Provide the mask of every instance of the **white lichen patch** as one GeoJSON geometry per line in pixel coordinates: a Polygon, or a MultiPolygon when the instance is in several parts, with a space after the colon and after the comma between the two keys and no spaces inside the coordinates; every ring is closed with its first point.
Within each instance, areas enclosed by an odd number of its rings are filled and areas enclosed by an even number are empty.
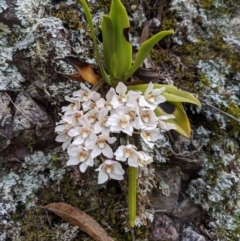
{"type": "Polygon", "coordinates": [[[234,139],[218,137],[210,138],[210,133],[201,131],[202,135],[206,137],[209,140],[203,144],[210,147],[212,155],[208,157],[206,155],[203,161],[203,167],[200,173],[201,177],[192,181],[187,192],[194,202],[199,205],[208,212],[209,218],[208,216],[209,223],[208,225],[212,228],[211,232],[213,236],[222,240],[231,240],[232,233],[236,233],[235,238],[240,238],[239,228],[240,206],[240,188],[239,190],[240,182],[239,174],[240,168],[240,159],[232,152],[239,153],[239,147],[234,139]],[[234,146],[234,149],[231,147],[234,146]]]}
{"type": "Polygon", "coordinates": [[[162,134],[160,139],[155,142],[155,146],[156,148],[151,149],[145,142],[141,140],[141,144],[142,150],[148,153],[149,155],[154,157],[154,160],[160,163],[166,163],[168,159],[168,154],[171,148],[171,144],[170,143],[167,139],[165,135],[162,134]]]}
{"type": "Polygon", "coordinates": [[[42,18],[44,15],[45,9],[50,1],[51,0],[26,0],[24,1],[18,0],[16,4],[17,5],[16,10],[16,14],[19,19],[20,19],[23,26],[28,26],[34,24],[37,20],[42,18]]]}
{"type": "Polygon", "coordinates": [[[59,183],[62,179],[65,172],[65,169],[61,167],[60,168],[56,168],[51,159],[51,154],[46,155],[42,152],[38,151],[26,157],[24,162],[19,169],[10,172],[2,178],[0,185],[0,189],[2,194],[0,206],[0,214],[2,218],[0,220],[0,226],[6,226],[6,229],[12,230],[13,226],[9,225],[11,222],[11,216],[10,214],[15,212],[19,205],[24,206],[28,210],[36,205],[37,199],[36,193],[46,186],[51,182],[59,183]]]}
{"type": "MultiPolygon", "coordinates": [[[[25,82],[23,76],[19,73],[17,67],[11,64],[14,48],[11,46],[7,46],[7,40],[6,36],[5,36],[0,39],[0,90],[19,90],[21,87],[21,82],[25,82]]],[[[8,35],[7,31],[4,35],[8,35]]]]}
{"type": "Polygon", "coordinates": [[[4,0],[0,0],[0,13],[1,13],[5,10],[6,10],[8,6],[7,5],[6,1],[4,0]]]}
{"type": "MultiPolygon", "coordinates": [[[[173,0],[171,3],[171,8],[177,18],[177,23],[173,40],[176,45],[183,49],[187,46],[193,46],[190,52],[202,45],[201,52],[193,53],[193,57],[188,59],[193,67],[197,69],[198,84],[202,97],[203,108],[201,110],[202,117],[206,122],[195,131],[201,136],[203,143],[203,167],[199,174],[201,177],[192,181],[187,192],[194,202],[202,207],[207,213],[208,217],[205,221],[214,240],[239,240],[240,236],[240,204],[240,192],[239,188],[240,184],[239,173],[240,168],[239,149],[239,132],[237,120],[239,119],[238,108],[240,102],[239,89],[239,81],[240,73],[239,68],[236,64],[238,60],[237,54],[240,48],[239,4],[235,1],[223,1],[215,0],[211,1],[193,0],[173,0]],[[210,106],[211,105],[219,109],[230,110],[233,106],[233,114],[235,110],[236,135],[227,133],[233,129],[229,124],[233,120],[210,106]],[[217,123],[219,131],[215,127],[213,123],[217,123]],[[208,125],[208,120],[212,123],[208,125]]],[[[194,109],[195,113],[200,111],[194,109]]]]}

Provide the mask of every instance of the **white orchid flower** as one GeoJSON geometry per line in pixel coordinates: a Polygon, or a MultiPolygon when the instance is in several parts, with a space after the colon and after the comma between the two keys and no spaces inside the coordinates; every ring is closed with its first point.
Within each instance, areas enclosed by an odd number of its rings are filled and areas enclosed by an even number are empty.
{"type": "Polygon", "coordinates": [[[160,132],[159,128],[155,128],[150,127],[143,129],[141,132],[141,136],[144,142],[151,148],[155,147],[154,146],[154,142],[157,141],[157,140],[162,138],[162,136],[160,132]]]}
{"type": "Polygon", "coordinates": [[[73,118],[71,117],[73,116],[62,116],[62,119],[56,124],[58,124],[55,128],[55,132],[61,132],[70,130],[71,128],[75,126],[75,123],[73,118]]]}
{"type": "Polygon", "coordinates": [[[54,139],[58,142],[63,142],[62,147],[63,151],[65,151],[67,147],[71,144],[72,139],[73,138],[68,135],[68,131],[66,130],[67,131],[59,132],[58,131],[58,136],[54,139]]]}
{"type": "Polygon", "coordinates": [[[116,160],[122,161],[126,161],[127,159],[129,166],[138,167],[138,155],[136,146],[129,144],[130,145],[122,146],[124,145],[119,146],[117,150],[115,151],[114,155],[116,156],[116,160]]]}
{"type": "Polygon", "coordinates": [[[142,122],[142,128],[140,129],[143,129],[149,127],[156,127],[158,122],[158,119],[155,114],[154,111],[148,108],[144,108],[140,109],[140,115],[142,122]]]}
{"type": "Polygon", "coordinates": [[[74,113],[75,111],[80,110],[81,104],[78,98],[76,98],[65,96],[65,100],[66,100],[72,103],[67,106],[63,106],[62,108],[62,112],[65,112],[65,115],[69,115],[74,113]]]}
{"type": "Polygon", "coordinates": [[[83,115],[83,111],[74,111],[74,112],[70,117],[72,120],[72,124],[73,126],[77,126],[78,125],[80,120],[83,115]]]}
{"type": "Polygon", "coordinates": [[[120,106],[125,105],[130,106],[130,107],[134,105],[134,103],[140,96],[140,92],[133,91],[129,91],[127,94],[127,87],[121,82],[119,82],[116,88],[116,93],[118,93],[113,96],[111,103],[114,109],[118,108],[120,106]]]}
{"type": "Polygon", "coordinates": [[[74,97],[78,97],[79,101],[82,102],[86,102],[90,101],[91,95],[92,95],[92,91],[88,88],[87,88],[85,84],[81,83],[81,85],[80,83],[81,89],[77,91],[74,91],[73,94],[74,97]]]}
{"type": "Polygon", "coordinates": [[[96,139],[96,136],[93,129],[92,130],[91,122],[86,118],[88,117],[84,116],[80,119],[79,123],[80,121],[81,126],[76,126],[76,127],[69,130],[68,135],[72,137],[75,137],[73,143],[75,145],[80,145],[84,143],[85,143],[86,146],[96,139]]]}
{"type": "Polygon", "coordinates": [[[107,108],[103,108],[99,111],[98,116],[98,121],[96,122],[94,126],[94,130],[96,134],[102,133],[105,134],[109,134],[110,132],[110,128],[108,124],[107,125],[108,115],[108,110],[107,108]]]}
{"type": "Polygon", "coordinates": [[[111,137],[107,134],[102,134],[96,137],[98,138],[96,139],[87,146],[85,147],[87,148],[91,150],[92,150],[92,157],[94,158],[101,154],[101,153],[105,156],[109,158],[111,158],[113,157],[113,153],[112,149],[109,145],[109,144],[113,144],[116,140],[116,138],[115,137],[111,137]]]}
{"type": "Polygon", "coordinates": [[[93,110],[91,109],[97,108],[97,100],[98,102],[101,98],[101,95],[98,93],[94,91],[91,94],[90,99],[87,101],[83,103],[82,102],[82,107],[84,111],[93,110]]]}
{"type": "Polygon", "coordinates": [[[153,111],[157,106],[157,105],[166,101],[166,98],[162,95],[161,95],[166,89],[167,88],[163,87],[159,89],[154,89],[154,87],[153,83],[150,82],[149,85],[144,94],[144,96],[141,96],[139,99],[139,105],[143,107],[147,107],[152,109],[153,111]]]}
{"type": "Polygon", "coordinates": [[[110,111],[114,108],[113,107],[111,103],[112,100],[114,95],[116,95],[115,89],[111,87],[107,94],[106,95],[105,107],[110,111]]]}
{"type": "Polygon", "coordinates": [[[139,107],[136,101],[134,101],[132,107],[126,106],[120,106],[116,109],[116,113],[118,113],[120,115],[124,115],[128,116],[130,124],[134,127],[132,128],[138,129],[136,130],[140,129],[142,124],[141,119],[139,113],[139,107]]]}
{"type": "Polygon", "coordinates": [[[133,131],[133,127],[128,116],[126,115],[120,114],[114,113],[116,114],[112,114],[108,119],[107,123],[110,127],[110,131],[113,133],[120,133],[121,131],[129,135],[130,136],[132,136],[133,131]]]}
{"type": "Polygon", "coordinates": [[[177,129],[176,125],[171,123],[168,123],[167,120],[170,119],[174,119],[175,117],[174,115],[170,114],[166,115],[160,116],[158,118],[158,126],[163,130],[168,131],[172,129],[177,129]]]}
{"type": "Polygon", "coordinates": [[[98,118],[98,114],[99,112],[98,108],[95,108],[90,110],[85,114],[85,118],[86,116],[87,118],[90,122],[92,124],[96,122],[98,118]]]}
{"type": "Polygon", "coordinates": [[[123,180],[123,176],[125,172],[122,168],[121,164],[119,162],[111,160],[107,160],[99,166],[96,170],[97,171],[99,171],[98,178],[98,184],[101,184],[105,182],[109,179],[109,176],[112,179],[119,180],[123,180]]]}
{"type": "Polygon", "coordinates": [[[81,172],[85,172],[88,166],[93,166],[94,162],[92,157],[91,156],[91,152],[87,149],[82,146],[70,146],[68,149],[68,153],[70,158],[69,159],[66,165],[68,166],[73,165],[77,165],[80,163],[81,163],[79,167],[79,168],[81,172]]]}

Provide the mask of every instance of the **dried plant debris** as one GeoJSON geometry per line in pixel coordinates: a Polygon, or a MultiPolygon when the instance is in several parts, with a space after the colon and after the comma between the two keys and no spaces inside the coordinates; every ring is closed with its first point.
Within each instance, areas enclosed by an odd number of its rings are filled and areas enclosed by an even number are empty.
{"type": "Polygon", "coordinates": [[[94,240],[99,241],[113,241],[113,240],[97,222],[92,218],[84,212],[68,204],[62,203],[52,203],[45,206],[43,207],[53,212],[65,220],[72,224],[77,226],[83,231],[89,234],[94,240]]]}

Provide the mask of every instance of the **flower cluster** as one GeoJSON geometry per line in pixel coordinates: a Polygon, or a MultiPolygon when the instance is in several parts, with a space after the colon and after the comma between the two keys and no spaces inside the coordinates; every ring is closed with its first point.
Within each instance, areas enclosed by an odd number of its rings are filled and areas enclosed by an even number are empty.
{"type": "Polygon", "coordinates": [[[94,159],[100,155],[104,161],[95,171],[99,171],[98,180],[99,184],[103,183],[110,178],[118,180],[123,180],[124,171],[120,162],[127,162],[129,166],[138,167],[142,167],[153,161],[151,157],[144,152],[140,151],[133,145],[129,144],[125,146],[121,145],[114,152],[112,145],[117,139],[113,134],[122,132],[132,137],[133,131],[138,131],[144,142],[153,148],[155,141],[161,138],[161,131],[166,131],[172,129],[176,129],[175,125],[167,122],[168,119],[174,118],[174,115],[166,115],[157,117],[154,112],[158,104],[162,103],[166,101],[165,97],[161,94],[165,91],[165,87],[158,89],[154,89],[151,82],[143,95],[140,91],[127,91],[127,87],[120,81],[116,88],[110,88],[104,100],[99,93],[92,91],[83,84],[81,84],[81,90],[73,92],[73,97],[64,97],[70,104],[67,106],[62,107],[62,112],[61,119],[54,130],[58,135],[55,140],[62,143],[63,150],[67,150],[69,157],[67,165],[76,165],[80,164],[79,168],[81,172],[85,172],[88,166],[94,166],[94,159]]]}

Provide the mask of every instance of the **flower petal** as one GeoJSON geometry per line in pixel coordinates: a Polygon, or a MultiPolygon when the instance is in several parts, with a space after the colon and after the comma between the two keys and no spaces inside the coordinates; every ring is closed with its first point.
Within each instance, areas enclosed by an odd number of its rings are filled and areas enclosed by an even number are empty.
{"type": "Polygon", "coordinates": [[[71,157],[67,162],[66,165],[68,166],[72,165],[76,165],[80,163],[80,162],[79,158],[75,157],[71,157]]]}
{"type": "Polygon", "coordinates": [[[98,184],[101,184],[107,181],[108,179],[108,175],[102,170],[99,171],[98,180],[98,184]]]}
{"type": "Polygon", "coordinates": [[[113,157],[113,153],[112,148],[111,149],[109,145],[105,145],[105,146],[102,150],[103,155],[104,155],[109,158],[112,158],[113,157]]]}

